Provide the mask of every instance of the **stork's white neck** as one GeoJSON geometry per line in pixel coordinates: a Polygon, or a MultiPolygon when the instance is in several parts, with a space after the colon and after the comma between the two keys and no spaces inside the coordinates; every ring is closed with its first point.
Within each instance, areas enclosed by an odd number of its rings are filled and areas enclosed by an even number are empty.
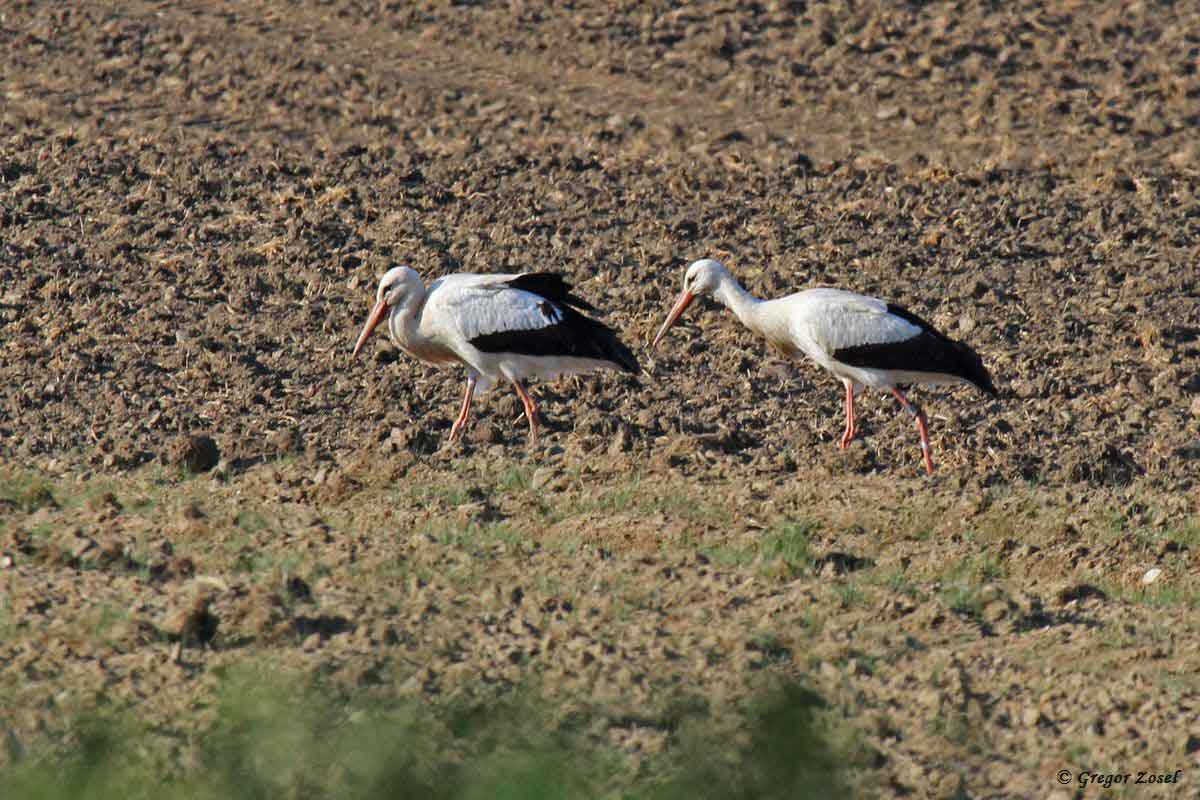
{"type": "Polygon", "coordinates": [[[713,294],[713,298],[732,311],[744,325],[756,331],[760,329],[758,316],[759,306],[763,301],[746,291],[734,277],[727,273],[723,278],[713,294]]]}
{"type": "Polygon", "coordinates": [[[406,350],[419,349],[425,338],[420,329],[421,314],[427,296],[423,290],[419,292],[413,291],[407,296],[402,304],[393,307],[389,314],[388,323],[388,331],[391,338],[396,345],[406,350]]]}

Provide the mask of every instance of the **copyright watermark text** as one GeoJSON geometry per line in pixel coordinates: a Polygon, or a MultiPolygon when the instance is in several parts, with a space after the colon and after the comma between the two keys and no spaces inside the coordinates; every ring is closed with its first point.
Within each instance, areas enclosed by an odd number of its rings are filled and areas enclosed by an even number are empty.
{"type": "Polygon", "coordinates": [[[1077,784],[1081,786],[1092,785],[1107,788],[1123,785],[1157,785],[1182,783],[1183,769],[1178,769],[1172,772],[1142,771],[1123,773],[1109,773],[1086,771],[1074,772],[1063,768],[1056,775],[1059,784],[1064,785],[1077,784]]]}

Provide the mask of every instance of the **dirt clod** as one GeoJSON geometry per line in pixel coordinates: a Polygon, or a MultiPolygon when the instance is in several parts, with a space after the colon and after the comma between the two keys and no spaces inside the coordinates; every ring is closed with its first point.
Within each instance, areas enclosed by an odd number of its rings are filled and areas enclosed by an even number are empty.
{"type": "Polygon", "coordinates": [[[178,640],[185,646],[203,646],[208,644],[215,638],[219,625],[219,619],[210,609],[213,599],[210,593],[204,590],[200,590],[167,615],[161,627],[163,631],[174,640],[178,640]]]}
{"type": "Polygon", "coordinates": [[[208,435],[191,435],[178,437],[172,441],[165,455],[166,463],[183,469],[192,474],[198,474],[206,472],[216,466],[220,459],[220,455],[216,442],[208,435]]]}

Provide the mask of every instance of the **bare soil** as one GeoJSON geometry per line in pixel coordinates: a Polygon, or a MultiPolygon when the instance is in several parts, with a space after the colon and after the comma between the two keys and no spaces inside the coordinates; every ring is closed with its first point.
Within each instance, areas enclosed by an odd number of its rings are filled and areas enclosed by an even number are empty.
{"type": "Polygon", "coordinates": [[[720,704],[768,673],[801,675],[818,687],[851,737],[856,783],[867,796],[1095,796],[1096,789],[1055,783],[1058,770],[1185,772],[1183,787],[1135,787],[1130,797],[1197,795],[1200,784],[1200,286],[1200,13],[1188,4],[1103,3],[647,3],[370,3],[300,0],[288,3],[7,3],[0,12],[0,552],[0,719],[25,750],[56,734],[62,709],[114,703],[180,728],[199,726],[214,669],[254,658],[333,676],[354,686],[437,697],[513,686],[535,674],[557,702],[614,708],[608,736],[636,765],[673,742],[656,701],[685,689],[720,704]],[[443,451],[462,375],[409,362],[379,336],[357,363],[348,358],[381,272],[400,262],[432,278],[450,271],[561,270],[637,351],[648,371],[639,380],[607,374],[537,386],[549,435],[530,449],[515,397],[493,393],[461,450],[443,451]],[[656,352],[645,349],[691,259],[720,256],[756,295],[830,284],[898,301],[979,350],[1002,392],[996,401],[964,389],[915,392],[930,416],[937,475],[924,478],[912,422],[883,397],[862,401],[862,439],[841,453],[841,386],[813,366],[779,358],[715,307],[694,310],[656,352]],[[196,641],[172,658],[181,631],[196,641]]]}

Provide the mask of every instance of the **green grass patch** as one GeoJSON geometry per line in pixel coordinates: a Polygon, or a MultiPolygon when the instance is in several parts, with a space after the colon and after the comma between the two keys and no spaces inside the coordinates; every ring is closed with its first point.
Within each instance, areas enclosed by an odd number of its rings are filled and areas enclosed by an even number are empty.
{"type": "Polygon", "coordinates": [[[1164,537],[1172,540],[1192,551],[1200,550],[1200,517],[1192,516],[1182,522],[1177,526],[1167,531],[1164,537]]]}
{"type": "Polygon", "coordinates": [[[270,527],[270,522],[266,515],[256,510],[242,510],[235,515],[234,519],[234,523],[237,527],[250,534],[268,530],[270,527]]]}
{"type": "Polygon", "coordinates": [[[758,549],[753,545],[716,544],[699,547],[699,552],[711,562],[724,567],[744,567],[752,564],[757,557],[758,549]]]}
{"type": "Polygon", "coordinates": [[[0,640],[7,641],[11,641],[16,637],[19,627],[17,617],[13,611],[11,597],[6,593],[0,596],[0,640]]]}
{"type": "Polygon", "coordinates": [[[1004,579],[1007,574],[1006,566],[993,554],[978,554],[964,557],[951,565],[941,574],[942,586],[940,595],[944,603],[952,610],[967,617],[978,618],[982,611],[986,601],[982,589],[986,584],[1004,579]]]}
{"type": "Polygon", "coordinates": [[[739,543],[722,543],[700,546],[699,551],[712,562],[725,567],[740,568],[757,564],[761,573],[768,576],[789,580],[812,571],[813,559],[810,544],[810,536],[820,529],[820,523],[809,520],[780,522],[752,541],[739,543]]]}
{"type": "Polygon", "coordinates": [[[872,576],[876,585],[881,586],[891,591],[903,594],[913,599],[920,595],[920,591],[905,569],[895,568],[890,570],[884,571],[872,576]]]}
{"type": "Polygon", "coordinates": [[[510,552],[523,553],[537,549],[536,543],[517,528],[505,522],[475,522],[460,523],[452,521],[434,521],[425,525],[420,531],[440,544],[460,548],[476,555],[481,555],[490,546],[501,543],[507,546],[510,552]]]}
{"type": "Polygon", "coordinates": [[[1200,610],[1200,586],[1195,577],[1185,572],[1169,572],[1154,583],[1149,585],[1136,584],[1131,586],[1120,582],[1107,579],[1095,580],[1096,585],[1112,600],[1118,600],[1139,605],[1169,609],[1182,608],[1200,610]]]}
{"type": "Polygon", "coordinates": [[[835,590],[839,599],[840,605],[842,610],[847,610],[865,605],[869,599],[864,591],[858,584],[852,581],[844,581],[835,585],[835,590]]]}
{"type": "Polygon", "coordinates": [[[418,797],[468,800],[615,797],[667,800],[699,798],[795,798],[848,796],[844,771],[851,757],[832,745],[829,719],[822,697],[798,684],[785,684],[751,698],[734,715],[715,713],[706,702],[675,704],[661,718],[630,715],[609,716],[597,709],[562,711],[525,689],[482,703],[466,701],[439,705],[336,693],[313,682],[263,675],[229,675],[220,680],[207,729],[184,736],[153,730],[131,716],[83,716],[71,722],[69,737],[55,753],[27,753],[5,772],[6,795],[31,800],[136,800],[165,797],[198,800],[260,800],[264,798],[324,798],[366,800],[418,797]],[[672,745],[639,776],[624,774],[625,756],[595,732],[609,726],[641,725],[668,732],[672,745]]]}
{"type": "Polygon", "coordinates": [[[35,473],[19,470],[7,469],[0,473],[0,516],[6,506],[28,513],[32,513],[44,507],[57,508],[60,504],[57,495],[63,492],[50,481],[35,473]]]}
{"type": "Polygon", "coordinates": [[[765,562],[774,566],[781,567],[787,577],[793,577],[811,570],[813,559],[810,546],[810,537],[820,529],[820,523],[810,520],[783,522],[769,530],[762,540],[762,556],[765,562]]]}
{"type": "Polygon", "coordinates": [[[700,525],[729,526],[733,520],[733,513],[729,507],[712,502],[689,485],[668,485],[645,480],[636,472],[621,482],[596,491],[594,487],[583,485],[583,478],[568,471],[574,489],[554,496],[553,500],[537,502],[538,511],[548,522],[555,523],[585,514],[637,514],[646,516],[661,514],[670,519],[700,525]]]}

